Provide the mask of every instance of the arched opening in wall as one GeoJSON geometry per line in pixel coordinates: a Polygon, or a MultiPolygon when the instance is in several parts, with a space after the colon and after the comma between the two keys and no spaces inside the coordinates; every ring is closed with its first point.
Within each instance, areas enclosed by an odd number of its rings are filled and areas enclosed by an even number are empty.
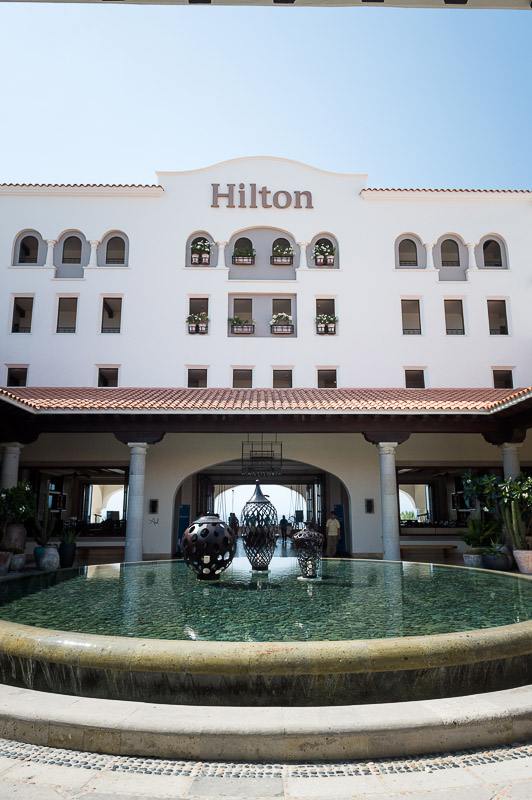
{"type": "Polygon", "coordinates": [[[37,264],[38,260],[38,255],[39,243],[37,237],[31,235],[23,237],[20,242],[18,252],[18,264],[37,264]]]}
{"type": "Polygon", "coordinates": [[[329,237],[320,237],[315,242],[312,248],[312,256],[315,266],[320,267],[334,267],[336,264],[336,245],[329,237]]]}
{"type": "Polygon", "coordinates": [[[445,239],[441,245],[441,262],[443,267],[460,267],[460,256],[458,243],[451,239],[445,239]]]}
{"type": "MultiPolygon", "coordinates": [[[[227,523],[232,512],[239,519],[244,505],[253,493],[256,479],[260,479],[261,487],[276,507],[278,518],[286,516],[294,532],[309,522],[323,533],[331,510],[335,512],[342,528],[337,551],[345,554],[353,551],[351,514],[349,493],[342,480],[334,474],[304,462],[283,459],[280,466],[261,470],[263,475],[249,474],[250,470],[242,460],[232,460],[213,465],[199,472],[190,475],[179,485],[174,498],[174,511],[172,531],[172,554],[180,553],[180,543],[184,532],[194,519],[208,511],[217,510],[227,523]]],[[[287,555],[295,555],[290,550],[287,555]]]]}
{"type": "Polygon", "coordinates": [[[112,264],[121,265],[125,264],[126,247],[125,242],[120,236],[113,236],[108,240],[106,250],[106,264],[112,264]]]}
{"type": "Polygon", "coordinates": [[[76,236],[68,236],[63,243],[62,260],[62,264],[81,264],[82,246],[81,240],[76,236]]]}
{"type": "Polygon", "coordinates": [[[273,265],[279,265],[281,266],[293,264],[294,248],[287,239],[283,237],[280,237],[275,239],[272,245],[272,254],[269,262],[273,265]]]}
{"type": "Polygon", "coordinates": [[[210,263],[212,245],[205,236],[200,236],[193,239],[190,246],[191,252],[191,262],[192,266],[197,266],[200,264],[207,267],[210,263]]]}
{"type": "Polygon", "coordinates": [[[499,242],[493,239],[488,239],[483,244],[483,259],[485,267],[496,267],[500,268],[503,266],[503,262],[501,246],[499,242]]]}
{"type": "Polygon", "coordinates": [[[232,263],[236,265],[253,265],[255,262],[255,250],[253,247],[252,241],[247,237],[241,237],[236,240],[234,247],[232,258],[232,263]]]}
{"type": "Polygon", "coordinates": [[[403,267],[418,267],[418,255],[417,246],[414,240],[409,238],[405,238],[399,244],[399,265],[403,267]]]}

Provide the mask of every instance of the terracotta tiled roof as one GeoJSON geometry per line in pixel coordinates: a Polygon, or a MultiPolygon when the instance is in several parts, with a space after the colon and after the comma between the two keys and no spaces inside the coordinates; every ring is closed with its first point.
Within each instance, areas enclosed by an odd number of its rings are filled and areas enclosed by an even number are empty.
{"type": "Polygon", "coordinates": [[[444,189],[426,188],[371,188],[369,187],[361,190],[361,193],[368,192],[414,192],[423,193],[427,192],[436,193],[476,193],[509,194],[527,194],[532,193],[532,190],[504,189],[470,189],[448,188],[444,189]]]}
{"type": "Polygon", "coordinates": [[[153,189],[162,189],[161,185],[152,184],[148,185],[138,184],[88,184],[40,183],[0,183],[0,187],[7,188],[124,188],[128,189],[132,188],[153,189]]]}
{"type": "Polygon", "coordinates": [[[482,389],[423,389],[383,388],[315,389],[311,388],[291,389],[156,388],[27,387],[0,390],[0,397],[35,411],[46,412],[68,411],[181,412],[267,412],[326,413],[330,412],[357,413],[411,413],[490,413],[504,406],[532,396],[532,388],[508,390],[482,389]]]}

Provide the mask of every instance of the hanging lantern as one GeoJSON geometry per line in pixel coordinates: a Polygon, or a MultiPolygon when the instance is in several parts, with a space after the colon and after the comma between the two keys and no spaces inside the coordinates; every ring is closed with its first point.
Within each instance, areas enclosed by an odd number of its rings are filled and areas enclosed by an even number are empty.
{"type": "Polygon", "coordinates": [[[244,548],[247,557],[251,564],[252,570],[261,571],[267,570],[275,549],[276,543],[278,522],[276,509],[263,493],[257,480],[254,496],[245,504],[241,513],[241,530],[244,548]]]}

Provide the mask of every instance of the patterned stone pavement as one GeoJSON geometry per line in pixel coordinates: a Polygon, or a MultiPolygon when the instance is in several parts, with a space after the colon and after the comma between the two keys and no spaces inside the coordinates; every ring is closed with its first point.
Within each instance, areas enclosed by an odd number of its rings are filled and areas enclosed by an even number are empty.
{"type": "Polygon", "coordinates": [[[269,764],[194,762],[121,757],[54,749],[0,739],[0,800],[159,800],[177,798],[188,800],[324,800],[350,800],[355,797],[370,800],[390,800],[395,797],[417,800],[532,800],[532,742],[486,750],[464,751],[402,760],[386,759],[340,763],[269,764]]]}

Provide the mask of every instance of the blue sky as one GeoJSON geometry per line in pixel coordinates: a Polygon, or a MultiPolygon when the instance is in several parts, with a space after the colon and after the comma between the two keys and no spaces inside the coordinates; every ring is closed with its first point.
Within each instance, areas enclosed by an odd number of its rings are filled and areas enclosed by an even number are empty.
{"type": "Polygon", "coordinates": [[[189,169],[244,155],[275,155],[294,159],[337,172],[368,172],[370,186],[418,187],[532,188],[532,11],[417,10],[370,8],[318,9],[286,7],[258,8],[3,3],[0,7],[0,182],[154,182],[154,171],[189,169]]]}

